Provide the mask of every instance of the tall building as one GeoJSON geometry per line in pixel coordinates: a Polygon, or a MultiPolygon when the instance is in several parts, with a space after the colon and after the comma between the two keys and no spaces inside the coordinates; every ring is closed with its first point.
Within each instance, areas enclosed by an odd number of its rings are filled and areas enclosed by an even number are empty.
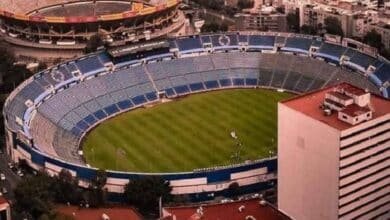
{"type": "Polygon", "coordinates": [[[343,83],[338,85],[287,100],[278,104],[278,208],[294,219],[304,220],[323,219],[331,220],[336,219],[389,219],[390,213],[390,101],[348,84],[343,83]]]}
{"type": "Polygon", "coordinates": [[[236,26],[238,30],[250,30],[271,31],[281,31],[283,32],[287,30],[286,14],[281,13],[277,11],[275,7],[269,6],[263,6],[257,10],[246,13],[241,13],[236,15],[236,26]]]}

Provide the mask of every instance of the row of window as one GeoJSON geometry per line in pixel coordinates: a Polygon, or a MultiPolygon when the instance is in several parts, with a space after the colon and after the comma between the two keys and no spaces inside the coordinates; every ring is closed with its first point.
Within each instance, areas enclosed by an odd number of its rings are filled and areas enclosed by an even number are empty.
{"type": "Polygon", "coordinates": [[[390,123],[390,118],[389,120],[383,121],[375,124],[364,129],[357,131],[345,136],[341,137],[340,140],[344,140],[360,134],[365,132],[371,129],[381,126],[385,124],[390,123]]]}
{"type": "MultiPolygon", "coordinates": [[[[341,218],[364,207],[381,199],[390,195],[390,191],[389,193],[382,195],[371,200],[366,203],[356,207],[353,209],[347,212],[340,215],[339,214],[339,218],[341,218]]],[[[385,201],[382,203],[380,203],[371,209],[364,212],[355,217],[354,219],[358,219],[358,217],[361,217],[370,213],[386,205],[390,201],[385,201]]]]}
{"type": "Polygon", "coordinates": [[[384,130],[374,134],[368,137],[364,138],[352,143],[347,145],[340,148],[340,150],[344,150],[359,144],[371,139],[375,138],[382,135],[386,133],[390,133],[390,128],[385,130],[384,130]]]}

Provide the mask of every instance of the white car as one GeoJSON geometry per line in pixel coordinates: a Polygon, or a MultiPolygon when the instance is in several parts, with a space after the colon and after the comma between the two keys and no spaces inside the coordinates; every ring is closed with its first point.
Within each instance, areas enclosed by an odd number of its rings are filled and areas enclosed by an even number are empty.
{"type": "Polygon", "coordinates": [[[24,173],[20,170],[18,170],[17,173],[18,176],[23,177],[24,175],[24,173]]]}
{"type": "Polygon", "coordinates": [[[8,163],[8,167],[11,169],[15,168],[14,167],[13,163],[8,163]]]}
{"type": "Polygon", "coordinates": [[[4,174],[2,172],[0,175],[0,180],[4,181],[6,178],[4,174]]]}

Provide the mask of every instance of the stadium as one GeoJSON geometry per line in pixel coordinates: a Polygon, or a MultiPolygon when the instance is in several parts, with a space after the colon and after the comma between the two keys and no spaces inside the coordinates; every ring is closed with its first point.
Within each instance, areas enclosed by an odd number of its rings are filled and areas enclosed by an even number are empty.
{"type": "Polygon", "coordinates": [[[148,175],[160,176],[169,182],[175,195],[187,195],[195,201],[208,200],[221,195],[228,195],[230,183],[237,182],[243,194],[271,188],[275,185],[277,171],[276,146],[272,137],[276,137],[276,104],[279,100],[344,82],[348,82],[376,94],[389,98],[390,64],[377,55],[366,52],[366,46],[347,39],[337,43],[313,36],[266,32],[239,32],[178,37],[136,44],[125,48],[105,50],[57,65],[34,75],[19,86],[8,97],[3,112],[5,120],[7,151],[15,162],[24,161],[35,170],[44,169],[53,175],[65,168],[80,180],[80,185],[85,186],[96,175],[97,167],[108,170],[107,190],[114,195],[119,195],[129,180],[148,175]],[[229,160],[232,150],[243,145],[243,149],[237,160],[229,160]],[[179,137],[179,143],[156,138],[179,137]],[[223,129],[217,125],[232,122],[223,129]],[[211,141],[220,138],[228,142],[211,141]],[[198,163],[185,164],[196,159],[198,163]],[[139,146],[133,152],[132,146],[139,146]],[[201,109],[211,109],[210,113],[201,109]],[[193,131],[203,131],[200,135],[193,131]],[[203,125],[198,121],[207,121],[203,125]],[[158,147],[164,144],[164,150],[158,147]],[[148,165],[157,163],[155,167],[148,165]],[[219,158],[219,154],[226,156],[219,158]]]}
{"type": "Polygon", "coordinates": [[[182,28],[184,24],[184,16],[178,9],[179,0],[163,1],[121,1],[115,0],[111,1],[103,0],[94,1],[88,0],[67,1],[61,0],[36,0],[30,1],[8,0],[0,2],[0,34],[5,41],[13,45],[15,52],[18,56],[33,57],[45,61],[53,57],[71,58],[83,54],[89,40],[92,36],[99,35],[106,44],[113,47],[120,46],[135,42],[163,37],[182,28]]]}

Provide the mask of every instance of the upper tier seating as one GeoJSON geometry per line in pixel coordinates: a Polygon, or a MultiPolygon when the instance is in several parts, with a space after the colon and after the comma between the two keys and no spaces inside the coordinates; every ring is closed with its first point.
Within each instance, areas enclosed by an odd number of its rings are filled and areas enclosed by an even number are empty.
{"type": "Polygon", "coordinates": [[[327,43],[323,43],[319,50],[319,53],[327,55],[332,58],[337,60],[338,61],[344,53],[347,50],[343,47],[338,45],[327,43]]]}
{"type": "Polygon", "coordinates": [[[97,56],[90,56],[92,57],[87,57],[87,58],[76,61],[76,65],[82,74],[95,73],[97,73],[103,71],[105,69],[103,64],[97,56]]]}
{"type": "Polygon", "coordinates": [[[292,37],[288,37],[286,41],[285,48],[289,48],[296,49],[303,51],[307,51],[308,52],[312,44],[312,40],[307,38],[292,37]]]}
{"type": "Polygon", "coordinates": [[[286,47],[308,52],[311,46],[320,46],[319,56],[336,61],[343,55],[350,57],[349,62],[365,69],[372,65],[378,69],[368,77],[376,84],[371,84],[364,74],[331,65],[318,59],[281,53],[272,53],[220,51],[206,55],[189,56],[190,50],[196,53],[203,51],[202,44],[207,43],[224,50],[229,46],[249,44],[248,49],[254,51],[274,48],[276,37],[261,35],[218,34],[214,35],[187,37],[170,41],[171,48],[176,47],[187,56],[172,59],[174,54],[169,52],[169,58],[150,60],[170,51],[166,48],[162,51],[148,51],[130,55],[114,61],[115,70],[109,72],[104,65],[112,61],[106,53],[95,54],[88,57],[66,63],[35,75],[7,104],[5,110],[8,126],[14,130],[20,130],[31,125],[29,129],[37,147],[48,153],[76,163],[83,163],[77,153],[79,140],[87,130],[108,117],[158,100],[158,92],[165,92],[166,96],[171,98],[196,92],[225,88],[247,87],[252,88],[256,86],[277,88],[298,92],[306,92],[345,81],[378,93],[381,86],[382,94],[389,94],[387,84],[390,74],[390,65],[354,50],[308,38],[292,37],[278,37],[279,42],[286,47]],[[40,105],[27,109],[28,100],[39,102],[40,105]],[[35,115],[30,124],[23,120],[25,116],[28,121],[31,109],[35,115]],[[51,129],[43,136],[37,137],[45,129],[51,129]],[[44,102],[40,100],[47,95],[44,102]],[[83,75],[90,75],[87,77],[78,77],[83,75]]]}
{"type": "Polygon", "coordinates": [[[250,35],[249,38],[249,45],[256,46],[261,46],[265,48],[272,48],[274,47],[275,37],[273,36],[266,36],[254,35],[250,35]]]}
{"type": "Polygon", "coordinates": [[[195,37],[191,37],[181,38],[176,40],[178,47],[180,51],[194,50],[197,49],[202,48],[201,42],[199,37],[193,36],[195,37]]]}

